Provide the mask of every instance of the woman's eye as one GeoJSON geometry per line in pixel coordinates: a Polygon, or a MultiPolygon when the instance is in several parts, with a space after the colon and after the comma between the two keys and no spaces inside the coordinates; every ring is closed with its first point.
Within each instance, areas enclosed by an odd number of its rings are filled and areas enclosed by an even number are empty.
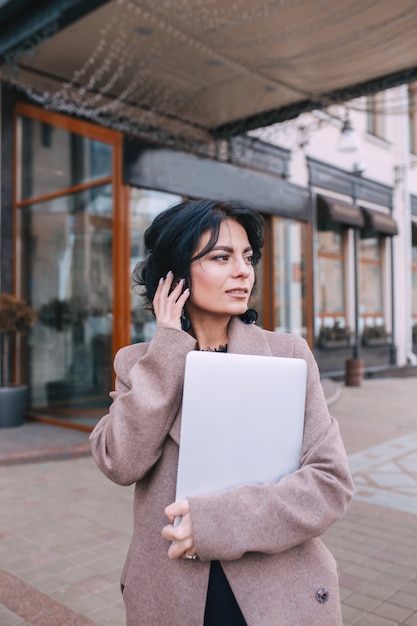
{"type": "Polygon", "coordinates": [[[254,258],[253,255],[249,255],[251,256],[245,257],[245,262],[249,265],[253,265],[254,258]]]}
{"type": "Polygon", "coordinates": [[[229,255],[227,254],[221,254],[223,255],[218,255],[214,257],[214,260],[227,261],[229,259],[229,255]]]}

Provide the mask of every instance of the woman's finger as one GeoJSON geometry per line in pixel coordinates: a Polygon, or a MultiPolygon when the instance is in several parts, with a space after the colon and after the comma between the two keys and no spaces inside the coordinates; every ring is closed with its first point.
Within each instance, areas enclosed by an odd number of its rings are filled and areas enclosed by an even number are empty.
{"type": "Polygon", "coordinates": [[[162,529],[162,534],[164,538],[171,542],[168,552],[169,558],[173,558],[185,557],[185,554],[191,555],[195,554],[195,550],[192,526],[189,503],[187,499],[179,502],[175,502],[165,508],[165,513],[171,523],[162,529]],[[181,519],[178,525],[174,526],[173,522],[179,516],[181,519]]]}
{"type": "Polygon", "coordinates": [[[190,294],[189,289],[183,290],[185,280],[181,279],[174,287],[172,287],[174,276],[172,272],[168,272],[167,277],[160,279],[153,302],[154,312],[158,325],[181,329],[181,314],[185,303],[190,294]]]}
{"type": "Polygon", "coordinates": [[[180,542],[172,542],[168,550],[168,557],[172,559],[181,558],[186,558],[187,553],[189,555],[195,554],[195,547],[193,543],[192,539],[190,539],[180,542]]]}
{"type": "Polygon", "coordinates": [[[157,299],[160,301],[168,298],[174,277],[172,271],[169,271],[165,277],[161,277],[160,279],[155,293],[154,300],[157,299]]]}
{"type": "Polygon", "coordinates": [[[173,521],[177,517],[181,517],[190,512],[190,508],[189,501],[186,499],[178,501],[172,503],[165,508],[165,514],[169,519],[173,521]]]}

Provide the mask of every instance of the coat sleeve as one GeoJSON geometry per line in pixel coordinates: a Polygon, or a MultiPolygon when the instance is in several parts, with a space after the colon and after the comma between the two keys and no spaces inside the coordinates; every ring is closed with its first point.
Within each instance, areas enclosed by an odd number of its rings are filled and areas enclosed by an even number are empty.
{"type": "Polygon", "coordinates": [[[115,391],[111,392],[112,402],[108,414],[102,418],[90,435],[90,443],[93,456],[98,466],[105,475],[118,484],[129,485],[142,478],[152,468],[162,453],[163,445],[181,404],[186,354],[195,347],[195,340],[182,331],[168,328],[158,328],[147,348],[143,345],[136,349],[143,351],[142,355],[132,363],[131,355],[132,347],[122,349],[116,355],[114,365],[116,376],[115,391]]]}
{"type": "Polygon", "coordinates": [[[329,526],[343,516],[353,495],[353,484],[344,447],[337,422],[329,414],[321,384],[317,364],[306,342],[300,338],[294,337],[293,356],[305,359],[307,363],[307,387],[302,458],[300,469],[271,485],[248,485],[234,488],[222,493],[189,499],[196,550],[201,560],[238,560],[245,552],[279,553],[324,533],[329,526]]]}

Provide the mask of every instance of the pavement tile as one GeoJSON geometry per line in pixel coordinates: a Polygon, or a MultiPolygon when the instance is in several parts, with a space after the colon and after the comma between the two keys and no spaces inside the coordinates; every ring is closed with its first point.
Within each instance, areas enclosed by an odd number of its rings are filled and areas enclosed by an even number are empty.
{"type": "Polygon", "coordinates": [[[397,605],[390,602],[384,602],[375,608],[374,608],[372,612],[385,618],[390,619],[398,623],[402,623],[413,614],[413,611],[402,606],[397,605]]]}
{"type": "Polygon", "coordinates": [[[393,576],[393,577],[397,577],[403,581],[408,581],[413,579],[416,573],[416,567],[415,569],[416,562],[416,558],[410,559],[410,563],[408,563],[408,560],[402,564],[395,565],[391,565],[389,569],[389,574],[393,576]]]}
{"type": "Polygon", "coordinates": [[[416,576],[414,580],[405,584],[402,588],[402,591],[408,593],[417,597],[417,573],[416,571],[416,576]]]}
{"type": "Polygon", "coordinates": [[[354,607],[344,603],[342,606],[342,614],[344,625],[346,626],[354,623],[355,620],[360,618],[363,614],[363,610],[359,608],[354,607]]]}
{"type": "Polygon", "coordinates": [[[88,578],[83,580],[82,580],[77,583],[77,587],[90,593],[97,593],[104,590],[108,590],[108,588],[112,586],[111,582],[100,576],[92,576],[88,578]]]}
{"type": "Polygon", "coordinates": [[[413,611],[417,611],[417,597],[413,594],[409,594],[402,591],[395,592],[390,598],[391,603],[399,606],[409,608],[413,611]]]}
{"type": "Polygon", "coordinates": [[[404,622],[405,626],[417,626],[417,612],[416,612],[404,622]]]}
{"type": "Polygon", "coordinates": [[[4,605],[11,611],[27,621],[33,626],[63,626],[63,624],[70,624],[73,626],[95,626],[92,622],[81,615],[63,605],[56,602],[46,595],[15,577],[0,569],[0,602],[4,605]]]}
{"type": "Polygon", "coordinates": [[[364,585],[365,581],[364,579],[357,576],[355,576],[344,571],[341,571],[339,578],[340,587],[350,590],[360,589],[364,585]]]}
{"type": "Polygon", "coordinates": [[[29,622],[28,622],[5,607],[0,605],[0,624],[3,626],[30,626],[29,622]]]}
{"type": "Polygon", "coordinates": [[[379,583],[372,582],[368,582],[362,586],[362,593],[380,600],[386,600],[390,598],[395,592],[391,585],[383,585],[379,583]]]}
{"type": "Polygon", "coordinates": [[[355,607],[364,611],[371,611],[379,605],[381,604],[380,599],[360,593],[356,592],[351,594],[345,598],[345,604],[350,606],[355,607]]]}
{"type": "Polygon", "coordinates": [[[87,612],[86,616],[90,619],[96,624],[102,626],[122,626],[125,622],[125,612],[123,606],[119,605],[121,606],[115,607],[110,606],[103,609],[92,611],[87,612]]]}
{"type": "Polygon", "coordinates": [[[357,619],[350,623],[356,626],[399,626],[398,622],[387,619],[375,614],[368,613],[361,616],[357,619]]]}
{"type": "Polygon", "coordinates": [[[367,558],[363,563],[364,566],[378,572],[390,571],[391,565],[388,561],[383,561],[379,559],[370,557],[372,558],[367,558]]]}

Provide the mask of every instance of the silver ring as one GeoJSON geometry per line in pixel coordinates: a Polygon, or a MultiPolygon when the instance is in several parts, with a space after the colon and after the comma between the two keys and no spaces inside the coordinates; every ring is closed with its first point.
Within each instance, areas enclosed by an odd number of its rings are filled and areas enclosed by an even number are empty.
{"type": "Polygon", "coordinates": [[[191,555],[185,554],[185,558],[191,560],[195,560],[197,557],[197,555],[191,555]]]}

